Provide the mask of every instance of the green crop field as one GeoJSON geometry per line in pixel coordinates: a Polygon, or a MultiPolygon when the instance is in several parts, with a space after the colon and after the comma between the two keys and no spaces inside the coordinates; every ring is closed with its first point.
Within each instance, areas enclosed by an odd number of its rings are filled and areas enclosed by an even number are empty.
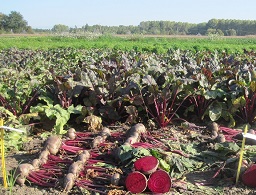
{"type": "Polygon", "coordinates": [[[66,48],[70,47],[80,49],[102,48],[128,50],[143,51],[147,51],[157,53],[166,53],[168,50],[173,49],[190,50],[195,52],[204,50],[211,51],[216,50],[220,52],[225,51],[229,53],[238,52],[242,52],[243,49],[250,50],[256,50],[256,38],[254,37],[235,38],[215,37],[186,36],[172,37],[167,36],[159,37],[151,37],[139,35],[135,36],[123,36],[119,37],[113,36],[75,36],[71,37],[63,36],[13,36],[0,36],[0,49],[14,48],[25,49],[39,49],[62,48],[66,48]]]}

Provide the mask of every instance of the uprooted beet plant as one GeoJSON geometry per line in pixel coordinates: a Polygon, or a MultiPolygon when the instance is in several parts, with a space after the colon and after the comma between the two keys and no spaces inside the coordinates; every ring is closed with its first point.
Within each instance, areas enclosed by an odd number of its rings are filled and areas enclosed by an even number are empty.
{"type": "MultiPolygon", "coordinates": [[[[122,194],[129,192],[134,193],[167,193],[171,191],[181,192],[189,185],[183,178],[191,172],[213,168],[212,179],[217,178],[222,175],[234,181],[238,160],[238,154],[241,147],[233,141],[238,141],[237,135],[242,134],[241,130],[218,126],[212,130],[225,135],[227,141],[219,141],[213,137],[212,144],[202,149],[202,142],[179,142],[168,135],[174,132],[167,130],[161,133],[153,131],[149,131],[143,124],[139,123],[127,129],[119,129],[103,127],[96,131],[86,131],[80,132],[71,127],[64,136],[53,135],[48,137],[43,148],[36,158],[29,162],[19,164],[14,176],[17,178],[16,182],[20,185],[35,185],[58,188],[71,193],[76,192],[76,189],[81,189],[102,194],[110,194],[116,191],[122,194]]],[[[242,181],[245,185],[254,186],[252,179],[255,174],[255,168],[248,163],[243,166],[242,175],[242,181]]],[[[246,147],[245,160],[252,161],[255,154],[255,145],[250,145],[250,147],[246,147]]],[[[202,181],[201,185],[209,185],[212,183],[203,183],[207,181],[202,181]]],[[[176,134],[181,138],[181,132],[177,130],[176,134]]]]}
{"type": "Polygon", "coordinates": [[[28,163],[19,164],[14,176],[18,185],[25,185],[29,182],[40,186],[49,187],[62,187],[63,191],[70,192],[76,186],[92,192],[97,192],[101,194],[106,194],[111,192],[111,190],[120,189],[123,193],[127,190],[133,193],[139,193],[144,191],[148,187],[152,193],[161,193],[168,192],[171,187],[171,179],[169,173],[169,168],[166,172],[166,164],[164,167],[164,160],[158,156],[158,158],[151,155],[151,149],[155,141],[157,145],[166,151],[167,147],[148,133],[144,125],[139,123],[133,126],[125,132],[119,131],[114,131],[104,127],[99,132],[78,132],[74,129],[70,129],[64,138],[56,135],[49,136],[39,156],[28,163]],[[140,177],[144,178],[144,182],[142,185],[140,177]],[[135,172],[131,171],[135,168],[135,172]],[[145,141],[147,139],[152,141],[145,141]],[[138,177],[136,173],[140,174],[138,177]],[[160,178],[161,182],[158,181],[160,178]]]}

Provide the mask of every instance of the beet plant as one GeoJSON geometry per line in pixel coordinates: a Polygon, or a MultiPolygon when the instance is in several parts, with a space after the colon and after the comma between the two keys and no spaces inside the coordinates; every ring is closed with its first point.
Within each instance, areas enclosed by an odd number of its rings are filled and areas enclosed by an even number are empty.
{"type": "Polygon", "coordinates": [[[163,83],[163,88],[159,88],[154,78],[153,78],[149,75],[148,75],[143,78],[142,82],[144,83],[145,87],[141,89],[141,94],[144,108],[150,117],[152,117],[159,127],[166,127],[175,118],[179,118],[177,111],[178,111],[181,106],[188,96],[188,95],[184,94],[184,92],[182,89],[183,86],[182,83],[172,81],[171,76],[173,75],[169,75],[169,81],[168,79],[164,85],[163,83]]]}
{"type": "Polygon", "coordinates": [[[73,105],[68,107],[67,109],[63,108],[60,104],[55,104],[54,106],[54,102],[50,98],[46,97],[40,97],[40,101],[41,99],[42,103],[40,103],[36,106],[30,108],[30,112],[32,113],[36,113],[40,116],[38,117],[47,117],[51,120],[55,120],[54,130],[56,134],[65,134],[66,132],[64,129],[64,127],[68,122],[70,118],[71,113],[75,113],[77,114],[81,113],[81,111],[82,107],[80,106],[74,107],[73,105]]]}
{"type": "Polygon", "coordinates": [[[239,119],[245,123],[253,124],[254,123],[256,114],[255,113],[255,102],[256,94],[255,94],[251,97],[246,95],[242,96],[239,97],[233,100],[232,101],[232,106],[233,106],[230,110],[232,114],[233,112],[234,117],[235,117],[239,119]]]}
{"type": "Polygon", "coordinates": [[[243,66],[242,66],[240,71],[237,72],[237,78],[232,81],[233,85],[233,90],[237,90],[237,94],[231,98],[231,102],[229,108],[230,113],[236,118],[240,119],[243,123],[249,123],[250,125],[254,124],[256,115],[256,81],[255,70],[253,70],[249,65],[249,67],[245,65],[243,66]]]}
{"type": "Polygon", "coordinates": [[[209,70],[205,70],[201,72],[203,73],[199,73],[195,76],[193,81],[189,83],[190,84],[186,86],[187,93],[188,93],[192,94],[187,98],[187,100],[184,105],[186,108],[184,115],[187,116],[189,112],[190,113],[194,113],[201,122],[205,119],[203,118],[208,115],[211,120],[213,121],[217,121],[222,115],[222,109],[223,111],[222,105],[223,99],[226,95],[225,91],[221,88],[221,81],[219,81],[218,76],[214,77],[214,74],[209,70]]]}

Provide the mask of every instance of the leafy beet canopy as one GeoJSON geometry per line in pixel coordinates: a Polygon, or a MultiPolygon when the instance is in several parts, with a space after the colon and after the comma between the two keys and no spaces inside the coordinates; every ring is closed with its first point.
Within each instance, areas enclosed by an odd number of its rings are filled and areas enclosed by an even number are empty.
{"type": "MultiPolygon", "coordinates": [[[[6,117],[13,115],[17,117],[26,115],[26,122],[44,122],[43,112],[30,114],[30,107],[39,104],[48,105],[42,99],[48,98],[52,99],[52,108],[58,104],[64,111],[70,107],[83,106],[71,115],[71,119],[76,118],[79,123],[88,115],[96,115],[101,117],[104,124],[113,124],[119,121],[130,123],[152,119],[160,127],[165,127],[175,119],[188,119],[189,113],[195,112],[201,121],[208,120],[216,121],[224,119],[234,126],[237,119],[254,124],[255,106],[255,89],[254,84],[255,76],[254,63],[256,52],[231,54],[205,51],[194,53],[190,51],[172,50],[162,54],[156,54],[148,52],[124,51],[113,49],[92,49],[88,50],[69,48],[58,48],[60,49],[38,50],[6,49],[0,51],[1,70],[0,85],[0,107],[2,115],[6,117]]],[[[61,124],[65,125],[70,121],[68,116],[61,124]]],[[[24,119],[19,121],[24,124],[24,119]]]]}

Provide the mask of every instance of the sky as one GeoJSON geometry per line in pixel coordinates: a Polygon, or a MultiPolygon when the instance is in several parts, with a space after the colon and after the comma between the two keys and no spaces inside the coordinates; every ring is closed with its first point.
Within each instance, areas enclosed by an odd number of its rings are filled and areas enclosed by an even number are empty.
{"type": "Polygon", "coordinates": [[[0,0],[0,12],[7,15],[12,11],[16,11],[19,12],[32,28],[50,29],[57,24],[63,24],[72,27],[81,27],[87,24],[92,25],[96,24],[109,26],[130,25],[138,26],[141,21],[170,21],[196,23],[207,22],[211,19],[231,19],[256,20],[256,15],[255,11],[256,5],[256,0],[0,0]]]}

